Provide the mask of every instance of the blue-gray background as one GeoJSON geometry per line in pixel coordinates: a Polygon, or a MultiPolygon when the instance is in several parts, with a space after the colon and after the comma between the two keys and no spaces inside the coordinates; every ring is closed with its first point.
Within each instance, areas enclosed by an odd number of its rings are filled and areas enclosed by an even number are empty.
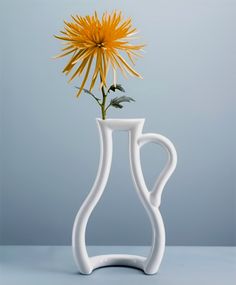
{"type": "MultiPolygon", "coordinates": [[[[88,95],[81,95],[79,100],[75,98],[74,83],[67,85],[67,78],[60,73],[67,60],[51,60],[52,56],[59,53],[62,44],[51,36],[63,28],[63,19],[69,19],[69,15],[77,13],[88,14],[96,10],[100,13],[106,10],[121,9],[128,16],[132,16],[134,25],[139,29],[142,39],[147,45],[144,57],[138,61],[136,68],[143,75],[144,80],[130,78],[127,82],[120,76],[118,81],[125,86],[128,95],[135,98],[136,102],[125,106],[121,111],[114,110],[109,113],[109,117],[146,117],[145,131],[162,133],[175,143],[179,157],[177,170],[167,185],[163,195],[161,208],[167,231],[167,244],[172,245],[235,245],[235,215],[235,98],[235,48],[236,2],[227,0],[188,0],[116,1],[28,0],[14,1],[1,1],[0,17],[1,41],[0,47],[1,73],[0,81],[1,95],[1,164],[0,244],[69,244],[71,239],[71,229],[76,212],[91,188],[96,174],[99,157],[99,146],[98,135],[94,118],[100,115],[97,107],[88,95]]],[[[93,214],[88,226],[87,239],[89,244],[149,244],[151,235],[150,225],[143,208],[136,195],[131,181],[128,162],[127,134],[118,132],[114,137],[114,158],[111,173],[105,194],[93,214]]],[[[142,162],[147,183],[150,187],[165,161],[165,155],[157,146],[149,145],[142,150],[142,162]]]]}

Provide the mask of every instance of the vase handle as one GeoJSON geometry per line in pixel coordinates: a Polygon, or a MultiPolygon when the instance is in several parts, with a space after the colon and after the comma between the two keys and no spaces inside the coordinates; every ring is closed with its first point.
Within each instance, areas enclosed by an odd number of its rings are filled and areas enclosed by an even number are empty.
{"type": "Polygon", "coordinates": [[[138,144],[140,148],[144,145],[148,143],[154,143],[158,144],[164,148],[167,152],[168,154],[168,158],[167,162],[165,166],[156,180],[153,187],[150,192],[150,201],[153,206],[158,207],[160,206],[161,202],[161,196],[165,185],[175,169],[177,162],[177,155],[176,150],[173,144],[170,140],[163,136],[159,134],[151,133],[147,133],[139,136],[138,140],[138,144]]]}

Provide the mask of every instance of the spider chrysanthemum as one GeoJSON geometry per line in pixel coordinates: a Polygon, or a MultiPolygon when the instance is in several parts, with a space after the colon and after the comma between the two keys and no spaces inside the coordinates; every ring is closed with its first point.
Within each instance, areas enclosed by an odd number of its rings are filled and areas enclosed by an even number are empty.
{"type": "Polygon", "coordinates": [[[91,82],[89,88],[91,92],[98,78],[100,82],[101,86],[107,86],[107,75],[110,68],[111,67],[113,71],[113,84],[116,85],[116,71],[120,70],[125,77],[127,73],[141,78],[141,75],[135,71],[125,59],[122,54],[126,54],[133,65],[136,57],[141,55],[138,52],[142,49],[144,45],[135,45],[130,43],[130,41],[137,32],[136,28],[132,28],[131,18],[123,19],[121,12],[116,12],[116,11],[110,14],[106,12],[102,16],[100,20],[96,12],[91,16],[87,16],[83,17],[78,15],[72,16],[72,22],[65,22],[65,26],[61,36],[54,36],[57,38],[64,41],[66,46],[62,49],[64,52],[56,57],[62,57],[71,54],[72,56],[63,71],[67,75],[71,73],[70,81],[74,79],[77,76],[84,76],[77,95],[78,97],[80,95],[90,75],[91,77],[91,82]]]}

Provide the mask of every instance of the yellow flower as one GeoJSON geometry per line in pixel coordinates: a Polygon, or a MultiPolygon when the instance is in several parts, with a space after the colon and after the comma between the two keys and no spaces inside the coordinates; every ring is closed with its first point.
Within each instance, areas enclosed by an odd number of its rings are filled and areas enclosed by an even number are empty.
{"type": "Polygon", "coordinates": [[[116,85],[116,72],[118,68],[125,77],[127,73],[142,78],[141,75],[134,70],[121,55],[120,52],[124,52],[133,64],[136,57],[141,55],[137,52],[142,49],[145,45],[133,45],[129,42],[137,32],[136,28],[132,28],[131,18],[124,20],[121,12],[116,12],[110,13],[105,12],[100,20],[96,12],[91,16],[87,16],[83,17],[78,15],[72,16],[73,22],[68,22],[64,21],[65,26],[61,36],[54,36],[57,38],[64,41],[66,46],[62,49],[63,53],[55,57],[63,57],[67,55],[72,54],[71,58],[63,71],[67,76],[74,68],[74,72],[69,81],[73,80],[77,76],[81,76],[84,71],[84,76],[79,90],[77,96],[80,95],[88,79],[91,70],[93,69],[91,76],[91,83],[89,88],[90,92],[93,88],[98,77],[101,83],[101,87],[103,86],[107,87],[106,78],[111,65],[113,72],[113,84],[116,85]],[[94,68],[93,65],[93,60],[95,59],[94,68]]]}

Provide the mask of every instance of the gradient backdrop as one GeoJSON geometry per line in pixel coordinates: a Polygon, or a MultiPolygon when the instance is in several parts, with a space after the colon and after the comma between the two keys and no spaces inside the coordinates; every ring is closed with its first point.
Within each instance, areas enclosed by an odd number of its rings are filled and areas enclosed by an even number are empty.
{"type": "MultiPolygon", "coordinates": [[[[60,74],[67,59],[53,60],[52,56],[60,52],[61,43],[52,37],[63,27],[63,19],[69,19],[69,15],[76,13],[87,14],[97,10],[99,14],[105,10],[121,9],[128,16],[132,16],[134,25],[139,29],[142,41],[147,44],[145,56],[138,61],[136,68],[143,75],[144,80],[130,78],[127,82],[119,76],[119,82],[123,84],[128,94],[136,99],[135,103],[127,104],[123,110],[114,110],[109,113],[109,117],[146,117],[144,132],[158,132],[173,140],[178,152],[178,167],[164,190],[161,209],[166,227],[168,245],[236,245],[235,176],[235,142],[235,85],[236,43],[235,36],[236,16],[236,1],[222,0],[158,0],[145,1],[53,0],[1,1],[0,8],[1,49],[0,56],[1,119],[0,162],[1,193],[0,218],[0,244],[70,244],[73,221],[77,211],[91,188],[97,171],[99,156],[99,143],[95,120],[100,115],[97,106],[89,96],[82,94],[79,100],[75,98],[75,82],[68,86],[66,76],[60,74]]],[[[126,133],[115,133],[114,138],[114,156],[111,173],[105,194],[93,214],[88,225],[87,238],[89,244],[128,244],[145,245],[150,243],[151,231],[149,221],[137,197],[131,180],[128,161],[128,139],[126,133]]],[[[143,168],[147,183],[150,187],[164,164],[166,156],[158,146],[148,145],[142,149],[143,168]]]]}

